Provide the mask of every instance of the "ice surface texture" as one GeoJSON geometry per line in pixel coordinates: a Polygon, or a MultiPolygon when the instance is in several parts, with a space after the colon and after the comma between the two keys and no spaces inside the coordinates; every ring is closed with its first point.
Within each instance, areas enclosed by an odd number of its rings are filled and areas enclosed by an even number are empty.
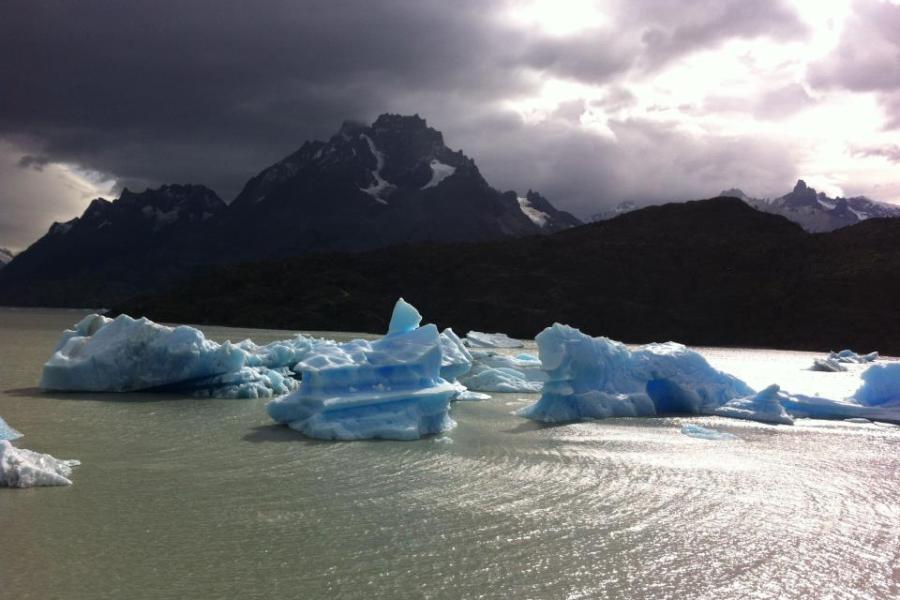
{"type": "Polygon", "coordinates": [[[543,382],[547,380],[547,375],[541,368],[541,361],[536,357],[524,353],[514,357],[503,355],[492,351],[476,350],[471,353],[472,361],[471,370],[464,376],[459,378],[460,382],[471,390],[485,392],[526,393],[539,393],[543,386],[543,382]]]}
{"type": "Polygon", "coordinates": [[[19,432],[8,425],[2,417],[0,417],[0,440],[15,440],[22,437],[24,435],[19,432]]]}
{"type": "Polygon", "coordinates": [[[0,440],[0,487],[8,487],[25,488],[37,486],[48,486],[71,485],[70,475],[74,466],[81,464],[76,460],[61,460],[48,455],[14,447],[8,440],[0,440]]]}
{"type": "Polygon", "coordinates": [[[295,367],[302,380],[296,392],[269,402],[266,408],[272,418],[310,437],[331,440],[386,439],[411,440],[450,429],[455,425],[449,415],[450,402],[463,388],[442,378],[441,373],[445,346],[456,348],[455,336],[441,335],[433,324],[414,327],[409,305],[400,300],[395,308],[389,334],[377,341],[358,340],[340,344],[323,345],[295,367]]]}
{"type": "Polygon", "coordinates": [[[474,348],[522,348],[524,345],[521,341],[513,339],[502,333],[486,333],[475,331],[469,331],[464,341],[467,346],[474,348]]]}
{"type": "Polygon", "coordinates": [[[879,359],[879,352],[873,352],[863,355],[861,355],[848,349],[846,349],[839,352],[831,352],[827,359],[841,363],[857,363],[861,364],[870,363],[879,359]]]}
{"type": "Polygon", "coordinates": [[[302,336],[261,347],[249,342],[219,344],[208,339],[198,330],[189,326],[169,327],[157,324],[144,318],[134,319],[126,315],[111,319],[95,314],[87,317],[64,333],[53,354],[44,366],[40,387],[48,390],[109,392],[152,391],[195,394],[202,396],[252,398],[279,395],[296,389],[297,383],[284,367],[294,364],[309,354],[320,341],[302,336]]]}
{"type": "Polygon", "coordinates": [[[752,395],[754,391],[742,381],[712,368],[700,354],[676,343],[650,344],[633,351],[623,344],[601,337],[593,338],[565,325],[555,324],[540,333],[536,339],[543,368],[549,376],[538,402],[520,411],[521,416],[544,422],[561,422],[621,416],[649,416],[670,413],[707,414],[730,400],[752,395]]]}

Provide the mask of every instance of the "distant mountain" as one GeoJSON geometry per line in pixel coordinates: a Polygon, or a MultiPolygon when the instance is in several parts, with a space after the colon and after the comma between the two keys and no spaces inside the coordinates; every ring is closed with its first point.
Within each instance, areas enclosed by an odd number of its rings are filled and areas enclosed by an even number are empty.
{"type": "Polygon", "coordinates": [[[384,331],[391,305],[399,295],[414,303],[431,321],[460,330],[504,331],[517,337],[531,337],[555,320],[631,343],[674,340],[697,345],[802,348],[822,351],[842,347],[900,355],[900,322],[893,313],[900,302],[900,219],[877,219],[815,236],[783,217],[759,212],[733,197],[647,207],[612,219],[542,236],[481,243],[400,246],[351,255],[316,256],[222,267],[169,290],[119,305],[116,310],[166,321],[320,330],[384,331]]]}
{"type": "Polygon", "coordinates": [[[485,181],[472,159],[445,146],[442,134],[417,116],[381,115],[371,126],[346,121],[329,141],[307,141],[300,149],[251,178],[229,206],[206,187],[170,185],[136,194],[126,189],[117,201],[94,200],[81,217],[53,225],[45,236],[19,255],[0,275],[0,303],[73,306],[106,305],[173,281],[208,265],[291,257],[309,253],[362,251],[397,244],[424,242],[481,241],[550,233],[581,224],[575,216],[557,209],[542,195],[530,190],[524,196],[494,189],[485,181]]]}
{"type": "Polygon", "coordinates": [[[226,239],[246,231],[267,231],[266,236],[252,247],[242,249],[242,258],[295,255],[313,251],[358,251],[395,244],[425,241],[479,241],[552,232],[581,223],[574,216],[554,208],[546,199],[532,191],[522,198],[514,192],[498,192],[485,181],[472,158],[446,147],[441,132],[429,127],[419,116],[381,115],[371,126],[347,121],[329,141],[308,141],[300,149],[251,178],[220,223],[220,238],[226,239]]]}
{"type": "Polygon", "coordinates": [[[12,261],[14,255],[11,251],[5,248],[0,247],[0,270],[4,267],[10,262],[12,261]]]}
{"type": "Polygon", "coordinates": [[[724,190],[720,195],[739,198],[761,211],[783,216],[799,224],[808,232],[822,232],[831,231],[859,223],[867,219],[900,217],[900,206],[875,201],[862,196],[847,198],[840,197],[832,198],[807,186],[803,180],[798,180],[793,190],[783,196],[771,200],[752,198],[739,189],[724,190]]]}
{"type": "Polygon", "coordinates": [[[638,205],[632,201],[623,201],[612,208],[603,210],[594,214],[591,218],[592,223],[611,219],[621,215],[639,209],[638,205]]]}

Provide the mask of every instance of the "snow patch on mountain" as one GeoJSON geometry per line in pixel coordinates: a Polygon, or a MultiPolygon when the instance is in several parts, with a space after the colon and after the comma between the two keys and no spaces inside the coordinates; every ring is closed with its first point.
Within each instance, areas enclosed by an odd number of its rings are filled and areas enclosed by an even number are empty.
{"type": "Polygon", "coordinates": [[[382,193],[391,187],[391,184],[382,177],[381,172],[385,163],[385,154],[378,150],[373,141],[367,134],[361,134],[360,138],[367,142],[370,151],[376,160],[376,169],[371,172],[375,182],[366,188],[359,188],[364,192],[370,195],[377,201],[383,204],[389,204],[381,196],[382,193]]]}
{"type": "Polygon", "coordinates": [[[12,261],[14,255],[11,251],[5,248],[0,248],[0,269],[7,264],[12,261]]]}
{"type": "Polygon", "coordinates": [[[456,172],[456,168],[450,165],[445,164],[434,158],[430,163],[432,174],[431,180],[426,185],[421,188],[422,190],[434,187],[440,184],[443,180],[452,175],[456,172]]]}
{"type": "Polygon", "coordinates": [[[534,224],[541,228],[545,227],[547,223],[550,219],[550,215],[534,208],[526,197],[517,197],[518,202],[521,210],[534,224]]]}

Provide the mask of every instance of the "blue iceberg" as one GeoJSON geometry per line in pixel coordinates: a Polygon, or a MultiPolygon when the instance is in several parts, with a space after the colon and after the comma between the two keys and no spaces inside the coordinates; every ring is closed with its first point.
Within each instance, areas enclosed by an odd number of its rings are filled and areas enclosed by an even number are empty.
{"type": "Polygon", "coordinates": [[[473,356],[464,345],[452,329],[446,328],[440,335],[440,341],[442,353],[441,368],[441,377],[449,381],[456,381],[468,373],[472,367],[473,361],[473,356]]]}
{"type": "Polygon", "coordinates": [[[7,440],[11,441],[23,437],[23,434],[22,434],[8,425],[4,419],[0,416],[0,440],[7,440]]]}
{"type": "Polygon", "coordinates": [[[599,418],[649,416],[670,413],[707,414],[732,399],[753,395],[753,390],[739,379],[712,368],[700,354],[676,343],[650,344],[632,351],[623,344],[603,337],[593,338],[571,327],[556,323],[536,336],[541,361],[548,378],[539,401],[521,410],[518,414],[534,420],[555,423],[599,418]]]}
{"type": "Polygon", "coordinates": [[[71,485],[72,481],[69,478],[72,472],[72,468],[80,463],[76,460],[60,460],[49,455],[17,448],[7,440],[0,440],[0,487],[25,488],[39,486],[50,486],[71,485]]]}
{"type": "Polygon", "coordinates": [[[830,352],[827,360],[831,360],[840,363],[849,363],[864,364],[874,362],[879,359],[879,352],[872,352],[867,354],[861,355],[849,349],[846,349],[839,352],[830,352]]]}
{"type": "Polygon", "coordinates": [[[390,323],[403,324],[392,328],[389,334],[377,341],[358,340],[345,343],[320,345],[314,354],[297,364],[294,370],[302,375],[299,389],[288,395],[271,401],[267,404],[268,413],[276,422],[285,424],[309,437],[327,440],[391,439],[396,440],[412,440],[451,429],[455,424],[449,416],[450,401],[465,388],[441,377],[445,343],[454,343],[449,336],[443,337],[433,324],[417,327],[420,317],[410,318],[409,305],[400,300],[390,323]]]}
{"type": "Polygon", "coordinates": [[[480,351],[476,350],[471,353],[473,363],[469,372],[458,380],[469,389],[482,392],[527,393],[537,393],[541,391],[543,384],[547,379],[547,374],[542,370],[541,361],[536,357],[526,354],[521,354],[517,356],[508,356],[491,351],[480,351]]]}
{"type": "Polygon", "coordinates": [[[90,315],[64,333],[53,354],[44,366],[40,384],[44,390],[66,391],[119,392],[142,391],[188,393],[200,396],[242,398],[270,397],[295,390],[298,383],[288,368],[310,354],[318,345],[329,342],[298,336],[294,339],[258,346],[248,340],[235,344],[228,342],[222,344],[206,339],[202,332],[190,326],[167,327],[144,318],[134,319],[126,315],[111,319],[98,315],[90,315]]]}

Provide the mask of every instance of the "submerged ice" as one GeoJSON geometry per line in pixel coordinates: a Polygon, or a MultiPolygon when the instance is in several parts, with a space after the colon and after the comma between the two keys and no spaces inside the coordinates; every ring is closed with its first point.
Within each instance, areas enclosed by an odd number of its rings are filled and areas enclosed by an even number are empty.
{"type": "MultiPolygon", "coordinates": [[[[269,402],[266,409],[272,418],[310,437],[331,440],[386,439],[411,440],[450,429],[455,425],[449,415],[450,402],[463,388],[458,384],[450,383],[441,376],[445,347],[457,349],[457,339],[446,332],[442,336],[433,324],[418,327],[421,316],[400,299],[395,309],[388,335],[377,341],[362,340],[319,346],[314,354],[296,365],[295,370],[301,374],[301,384],[295,392],[269,402]]],[[[453,367],[454,360],[443,367],[453,367]]]]}

